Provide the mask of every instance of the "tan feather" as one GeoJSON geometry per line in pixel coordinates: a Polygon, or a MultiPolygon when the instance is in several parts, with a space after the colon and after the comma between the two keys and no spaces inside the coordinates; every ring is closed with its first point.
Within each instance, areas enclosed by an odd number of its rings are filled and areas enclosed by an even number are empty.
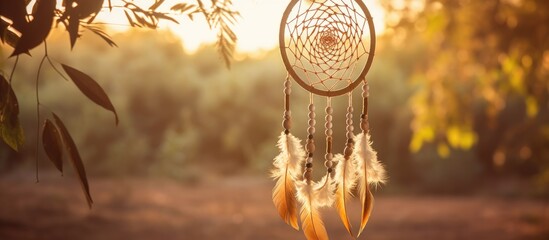
{"type": "Polygon", "coordinates": [[[357,238],[362,233],[370,217],[373,208],[374,200],[372,193],[371,193],[369,184],[379,184],[385,182],[385,171],[382,164],[377,160],[377,154],[371,145],[370,136],[369,134],[362,133],[355,136],[355,148],[353,152],[353,164],[358,168],[358,188],[362,206],[361,223],[357,238]]]}
{"type": "Polygon", "coordinates": [[[339,154],[335,156],[334,160],[338,162],[336,172],[335,178],[337,183],[336,197],[336,208],[339,215],[345,227],[351,236],[353,236],[352,227],[349,221],[347,214],[347,198],[351,196],[351,190],[355,187],[357,179],[356,170],[350,160],[351,159],[346,159],[341,155],[339,154]]]}
{"type": "Polygon", "coordinates": [[[386,172],[383,166],[377,157],[377,152],[373,149],[370,134],[366,133],[361,133],[356,135],[354,140],[356,144],[353,153],[353,160],[355,164],[359,170],[359,175],[362,175],[363,171],[368,176],[367,181],[368,183],[377,185],[382,184],[386,182],[386,172]]]}
{"type": "Polygon", "coordinates": [[[361,222],[359,233],[358,232],[357,238],[360,236],[368,222],[372,212],[374,202],[374,198],[370,190],[368,189],[364,194],[363,196],[361,192],[361,202],[362,207],[361,222]]]}
{"type": "Polygon", "coordinates": [[[335,182],[333,178],[329,177],[329,174],[325,175],[320,181],[315,184],[314,188],[316,191],[316,198],[315,200],[319,208],[324,207],[330,207],[334,204],[335,198],[335,193],[336,187],[335,182]]]}
{"type": "Polygon", "coordinates": [[[304,180],[296,183],[297,191],[297,199],[302,203],[301,212],[301,222],[303,231],[305,235],[308,240],[329,240],[328,235],[318,209],[319,208],[317,199],[318,193],[314,183],[307,184],[306,180],[304,180]]]}
{"type": "Polygon", "coordinates": [[[287,224],[299,231],[297,212],[297,202],[294,195],[295,193],[295,180],[298,176],[300,171],[299,162],[305,155],[303,148],[300,143],[299,139],[290,134],[281,133],[278,143],[281,153],[274,159],[274,167],[271,176],[277,181],[273,190],[272,198],[280,216],[287,224]]]}

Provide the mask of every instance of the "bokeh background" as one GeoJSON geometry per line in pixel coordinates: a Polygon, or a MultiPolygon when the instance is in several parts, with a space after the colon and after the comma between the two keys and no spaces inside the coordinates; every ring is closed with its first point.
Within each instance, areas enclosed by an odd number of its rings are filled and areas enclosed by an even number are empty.
{"type": "MultiPolygon", "coordinates": [[[[112,48],[95,36],[84,33],[74,50],[70,51],[67,34],[60,26],[47,37],[49,54],[57,61],[66,63],[92,76],[107,92],[120,116],[120,124],[115,126],[112,114],[89,102],[71,82],[66,82],[50,66],[43,69],[39,88],[44,111],[53,110],[64,119],[78,146],[87,171],[95,204],[93,210],[88,210],[74,173],[69,168],[62,177],[43,154],[39,153],[40,183],[35,184],[35,141],[37,137],[34,85],[42,48],[32,51],[33,57],[22,57],[14,75],[13,87],[18,97],[27,141],[22,151],[16,152],[0,142],[0,239],[304,239],[302,234],[291,229],[280,220],[270,199],[273,183],[267,177],[273,158],[277,155],[276,140],[282,128],[283,99],[282,86],[286,74],[277,46],[239,52],[228,70],[220,56],[208,42],[193,50],[185,47],[185,35],[172,26],[155,30],[119,28],[107,30],[120,47],[112,48]]],[[[402,0],[398,1],[375,1],[383,31],[377,38],[378,46],[373,66],[368,76],[371,91],[370,116],[374,146],[388,171],[389,183],[376,190],[376,205],[364,239],[549,239],[549,27],[549,2],[544,0],[505,0],[483,1],[457,0],[402,0]]],[[[293,93],[294,133],[305,139],[307,94],[295,85],[293,93]]],[[[336,151],[343,150],[345,99],[335,99],[335,135],[336,151]]],[[[325,210],[326,225],[333,239],[349,239],[334,210],[325,210]]],[[[1,66],[4,73],[10,73],[15,59],[8,57],[12,50],[3,44],[1,66]]],[[[269,7],[266,0],[248,1],[260,12],[269,7]]],[[[240,25],[256,20],[243,15],[240,25]]],[[[188,19],[180,25],[196,24],[188,19]]],[[[359,210],[356,200],[351,209],[359,210]]]]}

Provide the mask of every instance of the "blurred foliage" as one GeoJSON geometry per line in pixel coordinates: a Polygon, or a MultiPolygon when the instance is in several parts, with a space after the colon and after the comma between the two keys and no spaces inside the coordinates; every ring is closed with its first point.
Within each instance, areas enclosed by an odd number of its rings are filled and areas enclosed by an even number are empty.
{"type": "Polygon", "coordinates": [[[391,40],[405,46],[417,49],[416,62],[409,78],[415,90],[409,102],[414,114],[412,125],[414,133],[409,147],[412,151],[417,152],[431,142],[441,158],[452,160],[452,156],[464,151],[475,151],[470,157],[477,159],[485,174],[502,173],[533,179],[546,179],[537,181],[544,187],[549,185],[546,177],[549,170],[549,136],[548,132],[549,126],[549,29],[543,23],[549,22],[549,2],[542,0],[500,0],[488,1],[446,0],[426,0],[422,1],[388,1],[383,3],[388,10],[388,35],[391,40]]]}
{"type": "MultiPolygon", "coordinates": [[[[549,3],[531,0],[503,1],[425,1],[387,2],[387,30],[378,39],[375,62],[368,76],[371,90],[370,117],[374,146],[389,172],[389,188],[412,187],[435,192],[468,192],[495,179],[517,179],[525,184],[511,191],[525,190],[546,195],[549,184],[549,123],[548,94],[549,56],[547,30],[541,23],[549,22],[549,3]]],[[[95,78],[109,95],[120,117],[120,125],[116,128],[111,127],[112,115],[100,112],[50,68],[44,69],[40,89],[44,108],[54,108],[66,122],[77,144],[82,146],[82,158],[92,174],[115,176],[139,175],[168,176],[184,180],[191,180],[210,174],[230,174],[252,171],[267,172],[276,153],[276,139],[281,130],[283,107],[282,84],[286,74],[277,49],[252,57],[241,56],[228,71],[212,48],[204,48],[191,55],[183,52],[180,40],[168,32],[149,32],[134,30],[112,36],[116,42],[123,43],[115,52],[96,38],[82,38],[77,54],[71,54],[65,46],[62,33],[55,31],[49,37],[48,44],[52,57],[61,62],[68,62],[95,78]]],[[[39,59],[26,59],[28,63],[17,68],[13,89],[21,96],[32,96],[34,88],[32,80],[39,59]]],[[[306,136],[306,108],[308,97],[304,90],[294,86],[292,101],[295,126],[292,131],[302,139],[306,136]]],[[[5,145],[0,145],[0,171],[12,169],[35,158],[32,144],[26,144],[22,153],[17,155],[5,145]]],[[[343,148],[344,130],[346,98],[334,100],[334,151],[341,152],[343,148]]],[[[34,103],[33,98],[19,98],[21,112],[20,117],[28,138],[35,138],[34,103]]],[[[1,64],[6,71],[11,61],[1,64]]]]}

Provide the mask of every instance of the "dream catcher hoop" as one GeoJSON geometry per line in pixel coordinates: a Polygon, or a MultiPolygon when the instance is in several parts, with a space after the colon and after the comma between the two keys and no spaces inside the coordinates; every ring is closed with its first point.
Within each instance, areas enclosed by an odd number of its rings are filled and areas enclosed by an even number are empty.
{"type": "Polygon", "coordinates": [[[319,212],[319,208],[335,206],[340,217],[349,234],[355,237],[347,212],[347,200],[352,196],[351,192],[356,189],[362,205],[361,219],[357,237],[362,233],[372,211],[374,200],[369,186],[385,182],[385,171],[371,145],[368,120],[368,83],[365,78],[372,64],[376,40],[372,18],[366,5],[360,0],[292,0],[285,11],[280,26],[279,41],[282,58],[288,74],[284,83],[285,107],[283,125],[284,129],[277,144],[281,152],[274,160],[272,176],[277,182],[273,190],[273,200],[282,219],[288,224],[298,230],[298,205],[301,206],[299,214],[302,229],[309,240],[320,240],[329,239],[319,212]],[[310,103],[308,107],[308,120],[307,139],[304,147],[298,138],[291,134],[292,116],[290,109],[290,99],[292,80],[296,82],[310,93],[310,103]],[[327,100],[324,119],[326,150],[323,155],[326,174],[319,182],[312,179],[313,164],[317,158],[315,141],[316,125],[316,110],[314,102],[314,95],[325,96],[327,100]],[[333,154],[333,111],[331,99],[348,93],[349,103],[346,116],[346,139],[344,151],[340,154],[333,154]],[[352,96],[352,91],[362,83],[363,106],[360,118],[361,133],[354,135],[352,96]]]}
{"type": "Polygon", "coordinates": [[[342,1],[318,0],[314,1],[292,0],[285,11],[280,25],[279,42],[282,58],[288,72],[292,79],[308,91],[314,94],[330,97],[337,96],[350,92],[362,82],[370,68],[372,63],[376,44],[375,30],[369,10],[362,1],[342,1]]]}

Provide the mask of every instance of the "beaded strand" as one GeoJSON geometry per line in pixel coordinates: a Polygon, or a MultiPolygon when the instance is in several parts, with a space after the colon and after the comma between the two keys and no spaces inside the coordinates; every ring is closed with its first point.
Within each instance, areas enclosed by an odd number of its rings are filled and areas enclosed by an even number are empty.
{"type": "Polygon", "coordinates": [[[303,176],[303,178],[307,181],[308,185],[310,183],[312,178],[313,164],[313,157],[315,149],[315,143],[313,137],[313,136],[315,132],[315,126],[316,122],[315,117],[316,117],[315,110],[315,106],[313,102],[313,95],[311,94],[309,107],[309,111],[308,118],[309,116],[308,124],[309,126],[307,130],[308,134],[307,142],[306,144],[307,158],[305,166],[305,170],[303,176]]]}
{"type": "Polygon", "coordinates": [[[334,173],[333,169],[334,165],[333,160],[333,129],[332,131],[333,123],[332,124],[333,116],[333,109],[331,105],[331,98],[328,98],[327,102],[327,106],[325,110],[326,114],[325,120],[326,120],[325,126],[326,130],[325,129],[326,141],[326,149],[325,160],[324,164],[326,168],[328,173],[334,173]]]}

